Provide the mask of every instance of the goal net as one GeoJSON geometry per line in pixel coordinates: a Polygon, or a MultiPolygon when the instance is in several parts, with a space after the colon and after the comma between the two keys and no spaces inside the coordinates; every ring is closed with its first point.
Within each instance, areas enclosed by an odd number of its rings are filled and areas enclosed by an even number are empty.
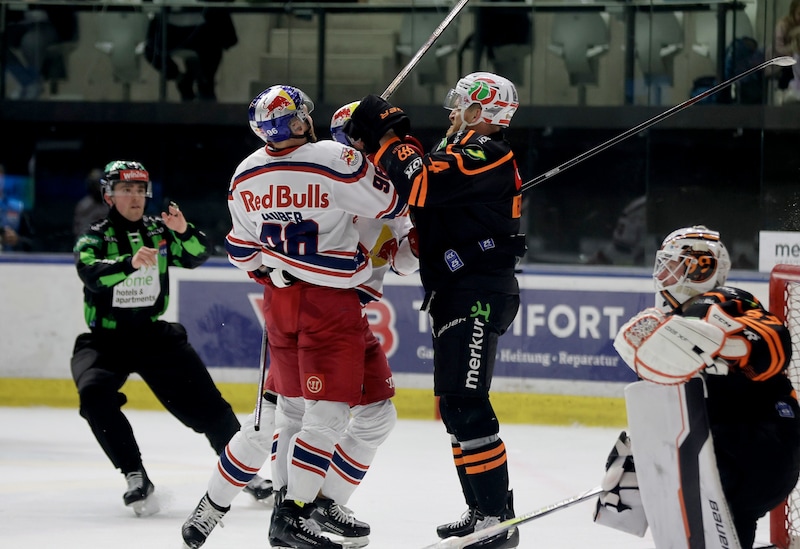
{"type": "MultiPolygon", "coordinates": [[[[769,310],[783,321],[790,331],[792,342],[792,358],[788,370],[788,374],[795,388],[800,389],[800,265],[776,265],[771,272],[769,286],[769,310]]],[[[790,495],[785,504],[778,507],[770,513],[770,542],[782,549],[800,549],[800,483],[790,495]]]]}

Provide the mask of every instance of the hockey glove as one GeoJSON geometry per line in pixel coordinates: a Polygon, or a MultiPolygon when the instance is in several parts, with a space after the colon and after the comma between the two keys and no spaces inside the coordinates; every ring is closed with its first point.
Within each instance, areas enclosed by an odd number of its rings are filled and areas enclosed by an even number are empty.
{"type": "Polygon", "coordinates": [[[604,492],[599,496],[593,518],[596,523],[624,531],[642,537],[646,531],[648,525],[641,499],[631,446],[631,441],[624,430],[620,435],[608,457],[606,465],[606,473],[601,483],[604,492]]]}
{"type": "Polygon", "coordinates": [[[716,363],[715,359],[725,339],[725,333],[721,328],[703,320],[672,315],[664,319],[656,309],[647,309],[637,315],[622,327],[614,341],[614,346],[624,361],[641,379],[664,385],[675,385],[684,383],[704,368],[713,366],[709,373],[725,374],[724,363],[716,363]]]}
{"type": "Polygon", "coordinates": [[[268,269],[263,266],[258,269],[248,272],[248,276],[255,281],[263,285],[267,285],[270,279],[268,269]]]}
{"type": "Polygon", "coordinates": [[[405,144],[410,145],[419,156],[424,156],[424,149],[421,142],[415,137],[409,134],[408,134],[401,138],[405,144]]]}
{"type": "Polygon", "coordinates": [[[412,227],[407,235],[407,239],[412,253],[415,257],[419,258],[419,246],[418,233],[416,227],[412,227]]]}
{"type": "MultiPolygon", "coordinates": [[[[735,363],[742,361],[746,361],[751,351],[751,344],[748,340],[745,332],[746,326],[731,316],[718,304],[714,304],[708,309],[705,319],[709,324],[719,327],[725,334],[725,340],[717,356],[715,356],[715,365],[719,368],[721,361],[727,366],[728,362],[735,363]]],[[[711,373],[727,373],[727,368],[722,368],[723,371],[708,372],[711,373]]]]}
{"type": "Polygon", "coordinates": [[[346,135],[353,141],[361,139],[364,144],[364,151],[369,154],[377,152],[380,147],[380,140],[388,131],[393,130],[399,138],[403,139],[410,129],[410,121],[401,108],[392,105],[378,95],[368,95],[362,99],[357,109],[353,111],[351,119],[345,123],[343,129],[346,135]]]}

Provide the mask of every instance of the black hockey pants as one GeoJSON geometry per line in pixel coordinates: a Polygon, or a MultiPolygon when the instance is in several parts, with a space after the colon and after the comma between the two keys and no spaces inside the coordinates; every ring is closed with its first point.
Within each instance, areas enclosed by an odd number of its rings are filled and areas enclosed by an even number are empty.
{"type": "Polygon", "coordinates": [[[141,454],[130,424],[121,409],[128,399],[120,390],[131,373],[139,374],[166,409],[186,426],[206,436],[214,450],[219,454],[233,435],[239,430],[240,424],[231,407],[219,392],[201,359],[188,341],[185,330],[181,324],[158,321],[141,330],[100,330],[79,335],[76,341],[71,362],[72,375],[78,390],[80,402],[80,415],[86,419],[100,445],[116,468],[125,473],[138,469],[142,464],[141,454]]]}

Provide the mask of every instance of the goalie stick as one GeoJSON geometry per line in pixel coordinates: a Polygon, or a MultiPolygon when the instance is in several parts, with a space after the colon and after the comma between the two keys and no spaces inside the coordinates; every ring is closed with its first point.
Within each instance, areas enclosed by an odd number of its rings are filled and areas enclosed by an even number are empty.
{"type": "Polygon", "coordinates": [[[262,339],[260,354],[258,389],[257,398],[254,415],[254,430],[259,432],[261,419],[263,395],[264,391],[263,387],[265,382],[267,369],[267,363],[266,358],[268,337],[267,335],[266,322],[265,324],[262,339]]]}
{"type": "Polygon", "coordinates": [[[504,521],[497,524],[462,537],[451,537],[425,547],[422,549],[462,549],[469,545],[506,531],[511,528],[541,517],[584,501],[600,494],[604,491],[601,486],[597,486],[580,494],[504,521]]]}
{"type": "Polygon", "coordinates": [[[428,39],[419,49],[416,53],[380,96],[385,100],[390,97],[418,63],[422,56],[427,52],[442,33],[456,17],[469,0],[460,0],[454,6],[428,39]]]}
{"type": "Polygon", "coordinates": [[[796,60],[788,56],[781,56],[766,61],[714,86],[692,98],[669,109],[605,142],[546,172],[523,184],[520,190],[523,192],[540,184],[552,177],[644,130],[679,112],[728,87],[737,81],[772,65],[789,66],[796,64],[796,60]]]}

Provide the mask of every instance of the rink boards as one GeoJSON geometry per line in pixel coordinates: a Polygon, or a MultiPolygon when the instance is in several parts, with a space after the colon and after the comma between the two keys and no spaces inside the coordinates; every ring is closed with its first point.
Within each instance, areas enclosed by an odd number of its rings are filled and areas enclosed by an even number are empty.
{"type": "MultiPolygon", "coordinates": [[[[516,320],[498,344],[492,402],[502,420],[518,422],[602,425],[625,425],[623,387],[636,378],[621,361],[611,345],[618,328],[635,313],[653,303],[651,269],[627,269],[536,266],[520,271],[521,305],[516,320]]],[[[77,401],[69,374],[69,360],[75,336],[85,330],[82,314],[82,288],[70,256],[0,256],[0,301],[3,305],[0,357],[0,405],[74,405],[77,401]]],[[[196,349],[203,358],[224,393],[241,413],[253,408],[263,319],[260,313],[261,287],[218,257],[194,271],[171,268],[171,303],[165,319],[183,322],[196,349]]],[[[418,278],[389,275],[386,280],[383,300],[368,306],[368,318],[389,359],[398,391],[396,402],[401,416],[420,418],[435,416],[435,403],[432,393],[432,353],[428,317],[419,310],[423,295],[418,278]]],[[[766,300],[767,276],[751,272],[732,275],[732,282],[766,300]]],[[[125,388],[132,406],[158,407],[147,389],[134,379],[125,388]]]]}

